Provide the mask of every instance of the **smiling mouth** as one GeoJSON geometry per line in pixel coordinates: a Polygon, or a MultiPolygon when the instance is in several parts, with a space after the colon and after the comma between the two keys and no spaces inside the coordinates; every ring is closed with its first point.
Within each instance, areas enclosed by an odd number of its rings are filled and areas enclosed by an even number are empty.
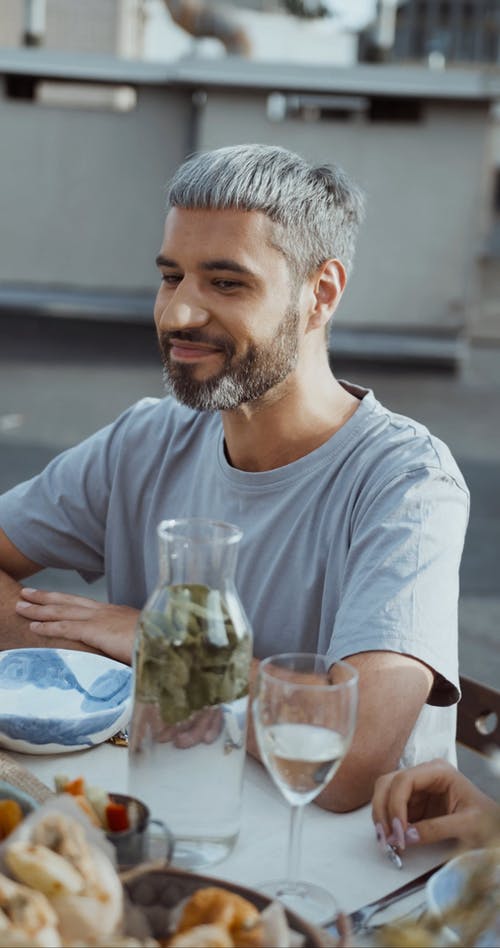
{"type": "Polygon", "coordinates": [[[219,347],[202,345],[195,343],[189,343],[182,340],[172,340],[170,343],[170,355],[173,360],[178,361],[189,361],[187,362],[197,361],[209,358],[214,355],[220,354],[223,350],[219,347]]]}

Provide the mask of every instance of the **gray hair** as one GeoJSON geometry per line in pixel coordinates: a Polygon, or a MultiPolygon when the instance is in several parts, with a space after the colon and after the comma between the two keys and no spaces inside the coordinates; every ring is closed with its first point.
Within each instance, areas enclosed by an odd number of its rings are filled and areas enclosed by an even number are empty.
{"type": "Polygon", "coordinates": [[[357,231],[363,216],[363,195],[337,165],[314,166],[298,155],[278,146],[249,144],[226,147],[192,156],[179,167],[170,184],[167,194],[167,206],[189,209],[238,209],[264,212],[276,226],[274,246],[285,255],[295,277],[302,281],[329,258],[340,259],[348,274],[352,269],[357,231]]]}

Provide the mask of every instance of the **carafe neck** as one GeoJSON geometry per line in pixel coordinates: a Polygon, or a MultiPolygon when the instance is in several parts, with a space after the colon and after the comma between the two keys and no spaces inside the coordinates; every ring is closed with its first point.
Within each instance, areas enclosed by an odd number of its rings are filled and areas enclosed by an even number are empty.
{"type": "Polygon", "coordinates": [[[161,585],[194,584],[204,585],[214,589],[221,589],[233,584],[241,531],[232,525],[221,522],[193,518],[189,520],[162,521],[158,528],[159,550],[159,576],[161,585]]]}

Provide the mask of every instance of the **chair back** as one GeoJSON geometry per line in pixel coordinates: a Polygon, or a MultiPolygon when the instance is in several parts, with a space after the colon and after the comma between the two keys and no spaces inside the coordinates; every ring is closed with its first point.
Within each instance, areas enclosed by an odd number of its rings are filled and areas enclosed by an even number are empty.
{"type": "Polygon", "coordinates": [[[462,696],[458,705],[457,720],[457,741],[465,746],[482,754],[487,754],[495,747],[500,747],[500,691],[475,681],[465,676],[460,676],[460,684],[462,696]]]}

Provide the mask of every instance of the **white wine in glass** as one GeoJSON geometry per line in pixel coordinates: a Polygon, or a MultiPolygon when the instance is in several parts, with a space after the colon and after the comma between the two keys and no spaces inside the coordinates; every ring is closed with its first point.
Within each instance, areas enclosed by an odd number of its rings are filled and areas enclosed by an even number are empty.
{"type": "Polygon", "coordinates": [[[349,748],[355,730],[358,690],[358,674],[355,668],[344,661],[332,662],[326,657],[308,653],[289,653],[269,657],[260,663],[253,705],[253,712],[257,741],[263,761],[275,783],[291,807],[291,816],[288,857],[288,875],[286,879],[260,885],[259,889],[317,924],[322,924],[336,916],[337,908],[333,894],[318,886],[298,879],[301,828],[304,806],[315,798],[333,777],[349,748]]]}

